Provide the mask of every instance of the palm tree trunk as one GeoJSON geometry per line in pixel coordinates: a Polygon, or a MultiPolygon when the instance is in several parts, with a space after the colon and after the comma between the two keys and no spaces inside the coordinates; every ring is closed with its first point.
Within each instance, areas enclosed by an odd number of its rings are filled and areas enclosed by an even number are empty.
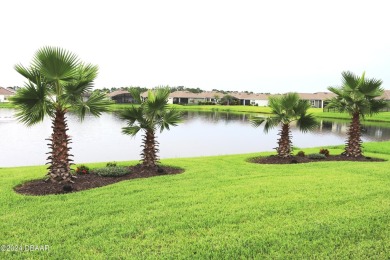
{"type": "Polygon", "coordinates": [[[290,138],[290,129],[289,124],[283,124],[282,127],[281,131],[279,133],[280,137],[278,140],[278,148],[276,149],[278,153],[278,156],[283,157],[290,157],[291,155],[291,150],[292,150],[290,138]]]}
{"type": "Polygon", "coordinates": [[[153,130],[147,130],[143,140],[144,144],[144,147],[142,155],[141,153],[142,159],[142,163],[144,167],[153,167],[157,168],[157,163],[158,159],[157,155],[158,149],[158,143],[156,140],[155,134],[153,130]]]}
{"type": "Polygon", "coordinates": [[[352,121],[350,126],[348,130],[348,138],[346,144],[345,151],[345,155],[351,157],[357,157],[362,156],[361,143],[362,143],[361,138],[361,129],[359,113],[354,113],[352,117],[352,121]]]}
{"type": "Polygon", "coordinates": [[[70,148],[68,146],[70,142],[70,139],[66,132],[68,129],[65,116],[66,111],[60,110],[56,110],[55,115],[54,121],[52,122],[52,126],[53,132],[50,139],[46,139],[52,141],[48,145],[51,149],[50,155],[47,159],[50,161],[46,164],[50,164],[49,169],[48,175],[50,176],[50,180],[54,182],[65,183],[72,182],[73,175],[71,175],[70,169],[71,161],[69,152],[70,148]]]}

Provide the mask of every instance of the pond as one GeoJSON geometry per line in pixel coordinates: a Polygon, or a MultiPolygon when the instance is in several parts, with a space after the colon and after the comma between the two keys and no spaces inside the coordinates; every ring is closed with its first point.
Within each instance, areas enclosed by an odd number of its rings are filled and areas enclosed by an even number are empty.
{"type": "MultiPolygon", "coordinates": [[[[274,151],[278,137],[278,129],[271,130],[268,134],[264,134],[263,129],[252,127],[248,120],[251,115],[211,112],[184,112],[184,122],[168,131],[158,134],[158,140],[160,144],[160,158],[173,158],[248,153],[266,151],[274,151]]],[[[140,159],[142,134],[133,138],[121,133],[121,128],[126,125],[113,113],[105,113],[99,118],[88,116],[82,123],[72,115],[68,115],[69,134],[72,138],[71,151],[74,156],[75,163],[119,161],[140,159]]],[[[46,138],[51,135],[51,121],[47,120],[31,127],[27,127],[17,121],[14,117],[14,109],[0,109],[0,167],[5,167],[29,165],[40,165],[45,164],[48,150],[46,138]]],[[[349,122],[341,121],[333,121],[323,120],[315,131],[304,134],[292,127],[293,145],[301,148],[310,147],[343,144],[346,138],[346,132],[349,122]]],[[[364,125],[363,141],[375,141],[390,140],[390,124],[376,124],[364,125]]]]}

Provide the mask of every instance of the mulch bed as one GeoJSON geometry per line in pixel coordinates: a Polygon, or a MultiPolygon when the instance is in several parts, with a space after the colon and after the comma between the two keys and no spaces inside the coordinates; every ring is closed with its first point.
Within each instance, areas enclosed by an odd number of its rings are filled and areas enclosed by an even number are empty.
{"type": "Polygon", "coordinates": [[[343,161],[366,162],[378,162],[387,161],[383,159],[362,156],[360,157],[348,157],[344,155],[329,155],[328,157],[321,159],[311,159],[305,156],[306,157],[298,156],[292,156],[288,158],[283,158],[275,155],[271,155],[273,156],[261,157],[252,158],[248,161],[255,163],[264,164],[287,164],[308,163],[312,162],[333,161],[343,161]]]}
{"type": "Polygon", "coordinates": [[[114,177],[103,177],[92,173],[88,174],[81,175],[77,175],[77,179],[74,180],[75,183],[68,184],[64,185],[65,184],[52,183],[51,181],[39,180],[35,180],[27,182],[15,187],[14,190],[20,194],[31,195],[35,195],[37,196],[42,195],[61,194],[75,192],[104,186],[126,180],[140,178],[147,178],[149,177],[184,173],[183,169],[166,166],[160,166],[158,172],[154,169],[149,169],[145,168],[138,164],[138,165],[129,167],[130,173],[122,176],[114,177]]]}

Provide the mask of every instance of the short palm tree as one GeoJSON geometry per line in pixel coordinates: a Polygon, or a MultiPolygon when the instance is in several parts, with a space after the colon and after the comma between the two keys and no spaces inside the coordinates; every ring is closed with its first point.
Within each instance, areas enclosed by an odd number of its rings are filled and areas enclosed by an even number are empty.
{"type": "Polygon", "coordinates": [[[134,106],[122,112],[121,118],[127,122],[127,126],[122,128],[122,133],[129,135],[134,136],[141,130],[145,132],[143,140],[143,152],[141,153],[142,161],[142,165],[145,167],[152,167],[157,168],[158,156],[157,157],[158,149],[158,143],[156,140],[156,133],[159,129],[160,133],[167,128],[168,131],[170,126],[176,126],[181,120],[181,113],[174,109],[168,107],[168,97],[170,93],[170,88],[158,88],[154,91],[148,91],[148,96],[146,100],[142,102],[141,93],[135,89],[130,89],[130,93],[137,102],[141,104],[140,106],[134,106]]]}
{"type": "Polygon", "coordinates": [[[271,129],[281,124],[281,129],[279,133],[280,137],[278,140],[278,146],[276,149],[279,157],[290,157],[292,152],[290,124],[295,121],[298,127],[303,133],[314,129],[317,125],[315,118],[311,114],[307,114],[308,109],[311,107],[307,100],[300,100],[298,94],[294,93],[290,93],[282,96],[271,96],[269,99],[269,106],[271,109],[273,115],[267,118],[259,117],[252,118],[251,122],[254,127],[258,127],[265,122],[264,129],[266,133],[271,129]]]}
{"type": "Polygon", "coordinates": [[[362,156],[361,126],[360,119],[364,119],[366,115],[372,116],[370,115],[377,113],[382,109],[386,107],[386,103],[383,99],[379,98],[383,93],[384,91],[381,87],[382,81],[375,79],[365,79],[365,72],[360,77],[348,71],[342,73],[342,86],[338,87],[329,87],[328,89],[337,95],[329,101],[327,108],[333,108],[340,112],[347,112],[351,117],[351,123],[348,130],[348,138],[346,142],[344,155],[351,157],[357,157],[362,156]]]}
{"type": "Polygon", "coordinates": [[[48,158],[49,170],[48,174],[51,181],[61,183],[72,182],[73,175],[70,168],[72,159],[70,159],[69,146],[70,138],[67,134],[68,127],[66,120],[66,113],[71,110],[77,114],[82,121],[86,113],[90,113],[96,116],[107,110],[110,102],[105,95],[95,92],[86,100],[84,100],[84,95],[92,90],[93,82],[98,73],[98,67],[93,65],[81,63],[76,55],[57,47],[43,47],[36,52],[30,67],[25,67],[19,64],[15,66],[15,70],[28,80],[24,88],[21,88],[11,100],[16,105],[17,111],[16,117],[23,123],[29,126],[39,123],[47,116],[52,120],[52,133],[49,146],[51,150],[48,158]]]}

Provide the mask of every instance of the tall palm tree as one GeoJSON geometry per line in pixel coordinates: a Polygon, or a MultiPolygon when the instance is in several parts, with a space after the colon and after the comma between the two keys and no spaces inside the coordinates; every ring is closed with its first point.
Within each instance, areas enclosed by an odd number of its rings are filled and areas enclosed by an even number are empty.
{"type": "Polygon", "coordinates": [[[342,86],[338,87],[329,87],[328,89],[336,95],[335,97],[330,100],[327,106],[329,108],[333,108],[341,112],[347,112],[351,117],[351,122],[348,131],[348,138],[346,142],[344,155],[351,157],[357,157],[362,156],[361,126],[360,119],[364,119],[366,115],[370,116],[378,112],[387,106],[385,100],[380,98],[384,91],[381,87],[382,81],[377,79],[365,79],[365,71],[360,77],[349,71],[342,72],[342,86]]]}
{"type": "Polygon", "coordinates": [[[266,133],[271,129],[281,124],[281,129],[279,133],[280,137],[278,140],[278,146],[276,149],[279,157],[290,157],[292,150],[292,143],[290,139],[291,138],[290,123],[295,121],[299,129],[303,132],[311,131],[318,125],[312,114],[307,114],[308,109],[311,107],[307,100],[300,100],[298,94],[294,93],[290,93],[282,96],[271,96],[269,99],[269,106],[271,109],[273,115],[267,118],[257,117],[250,119],[251,122],[254,127],[258,127],[265,122],[264,129],[266,133]]]}
{"type": "Polygon", "coordinates": [[[73,177],[70,167],[72,163],[69,144],[71,139],[67,134],[68,128],[66,118],[66,113],[71,110],[77,114],[82,121],[86,113],[98,116],[104,111],[108,110],[109,101],[104,94],[95,92],[86,100],[82,99],[86,93],[90,92],[93,86],[93,81],[99,72],[97,66],[80,62],[77,56],[63,49],[56,47],[43,47],[36,52],[29,68],[19,64],[15,66],[15,70],[29,81],[25,83],[25,87],[20,89],[11,100],[16,106],[17,110],[17,118],[23,123],[29,126],[39,123],[47,116],[52,120],[52,132],[49,146],[51,150],[47,159],[49,160],[48,174],[51,181],[61,183],[72,182],[73,177]]]}
{"type": "Polygon", "coordinates": [[[157,167],[158,157],[157,155],[158,151],[158,143],[156,140],[156,130],[161,132],[166,129],[169,130],[169,126],[176,126],[181,120],[181,113],[174,109],[168,107],[168,97],[170,93],[170,88],[158,88],[154,91],[148,91],[148,96],[146,100],[142,102],[141,93],[136,89],[131,89],[130,92],[134,99],[142,105],[138,106],[134,106],[122,112],[121,117],[122,119],[127,121],[127,126],[122,128],[122,133],[129,135],[134,136],[141,130],[145,132],[143,140],[143,152],[141,153],[142,161],[142,165],[145,167],[157,167]]]}

